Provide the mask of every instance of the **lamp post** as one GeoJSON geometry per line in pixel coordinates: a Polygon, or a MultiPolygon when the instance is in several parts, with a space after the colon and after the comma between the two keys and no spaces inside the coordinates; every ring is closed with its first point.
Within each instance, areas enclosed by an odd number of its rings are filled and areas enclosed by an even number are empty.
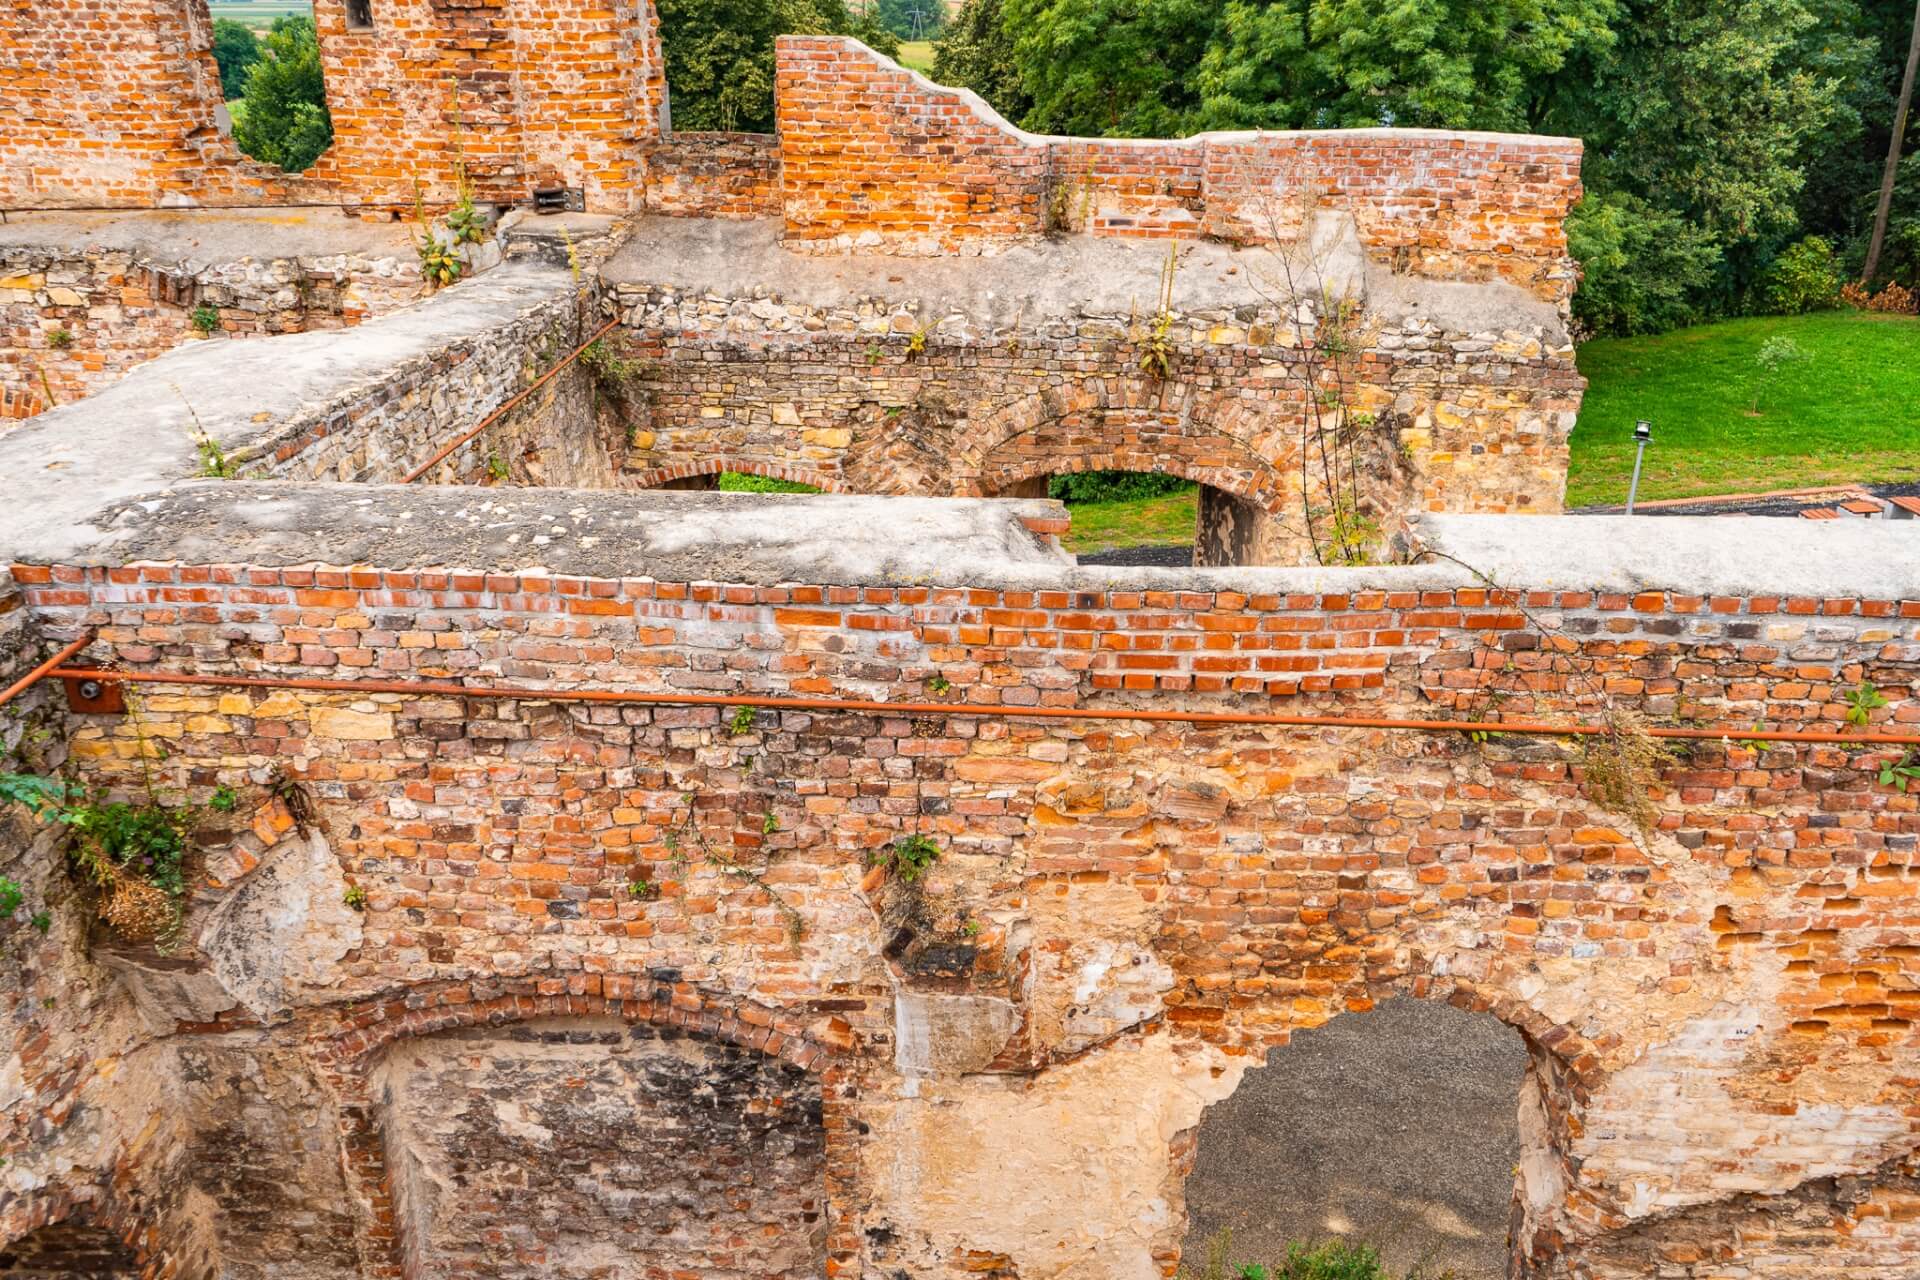
{"type": "Polygon", "coordinates": [[[1645,450],[1651,438],[1651,423],[1646,420],[1639,420],[1634,429],[1634,438],[1636,442],[1636,456],[1625,513],[1631,516],[1634,512],[1638,485],[1640,480],[1645,450]]]}

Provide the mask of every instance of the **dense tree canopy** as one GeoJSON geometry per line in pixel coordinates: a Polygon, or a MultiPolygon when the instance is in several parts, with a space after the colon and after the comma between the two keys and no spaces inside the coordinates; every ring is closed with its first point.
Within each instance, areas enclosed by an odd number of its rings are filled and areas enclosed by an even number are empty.
{"type": "Polygon", "coordinates": [[[309,17],[284,17],[276,20],[262,43],[261,56],[247,72],[244,95],[234,110],[234,140],[243,153],[293,172],[304,171],[328,148],[332,137],[331,120],[325,102],[323,76],[314,24],[309,17]]]}
{"type": "Polygon", "coordinates": [[[898,39],[873,16],[854,17],[841,0],[659,0],[657,7],[670,93],[672,125],[676,130],[770,132],[774,129],[774,41],[781,34],[850,34],[889,56],[898,52],[898,39]]]}
{"type": "Polygon", "coordinates": [[[259,42],[252,30],[240,22],[222,18],[214,20],[212,50],[219,70],[224,98],[235,101],[242,96],[247,72],[261,55],[259,42]]]}
{"type": "MultiPolygon", "coordinates": [[[[1585,140],[1587,196],[1568,230],[1585,275],[1575,311],[1590,328],[1611,333],[1656,329],[1762,304],[1773,260],[1803,235],[1818,234],[1840,247],[1841,264],[1857,270],[1913,12],[1911,0],[989,0],[968,0],[938,48],[935,77],[975,88],[1016,122],[1040,132],[1171,137],[1202,129],[1409,126],[1563,133],[1585,140]]],[[[1920,157],[1903,167],[1887,269],[1911,285],[1920,267],[1920,157]]]]}

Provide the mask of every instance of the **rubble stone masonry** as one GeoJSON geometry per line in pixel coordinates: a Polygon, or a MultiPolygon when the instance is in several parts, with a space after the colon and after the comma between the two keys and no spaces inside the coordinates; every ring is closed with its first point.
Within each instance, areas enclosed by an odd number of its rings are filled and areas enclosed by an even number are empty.
{"type": "MultiPolygon", "coordinates": [[[[1512,585],[1495,591],[1452,566],[1339,572],[1076,570],[1010,524],[1003,559],[864,573],[843,568],[893,542],[897,507],[887,500],[599,494],[591,517],[559,492],[490,507],[496,562],[467,569],[378,566],[465,537],[455,505],[413,503],[403,529],[352,533],[353,566],[234,555],[288,516],[267,513],[269,485],[194,484],[144,506],[132,546],[176,528],[216,530],[200,563],[17,564],[26,610],[50,641],[98,628],[90,660],[140,669],[517,685],[527,696],[149,686],[132,717],[68,717],[70,759],[97,786],[137,788],[143,743],[165,747],[159,785],[188,797],[228,783],[244,803],[204,845],[184,950],[162,960],[82,940],[84,907],[68,899],[56,935],[10,934],[23,973],[62,974],[57,1006],[17,999],[11,1017],[34,1066],[9,1068],[5,1236],[47,1220],[49,1202],[141,1225],[134,1242],[169,1275],[220,1274],[271,1248],[270,1275],[465,1275],[575,1265],[642,1255],[696,1274],[1165,1276],[1175,1265],[1195,1125],[1271,1047],[1395,992],[1450,1002],[1518,1028],[1531,1049],[1516,1186],[1517,1276],[1886,1278],[1920,1266],[1914,1081],[1920,959],[1920,800],[1877,780],[1890,748],[1801,745],[1735,735],[1846,725],[1845,691],[1868,679],[1887,697],[1875,728],[1919,726],[1920,599],[1804,586],[1886,531],[1826,551],[1796,526],[1772,549],[1690,524],[1643,535],[1633,522],[1442,520],[1427,535],[1512,585]],[[1123,714],[1231,710],[1406,716],[1591,714],[1601,690],[1658,722],[1731,727],[1660,763],[1648,829],[1597,802],[1578,746],[1549,739],[1155,721],[1123,714]],[[789,527],[797,561],[744,533],[703,547],[720,580],[647,572],[726,511],[744,528],[789,527]],[[742,696],[835,697],[952,705],[896,712],[734,708],[742,696]],[[693,1216],[636,1208],[635,1161],[672,1169],[693,1216]],[[940,849],[921,881],[874,874],[874,856],[915,833],[940,849]],[[252,1169],[269,1168],[301,1205],[251,1218],[252,1169]],[[542,689],[664,693],[663,705],[577,703],[542,689]],[[205,1053],[244,1107],[199,1103],[205,1053]],[[1046,708],[1121,711],[1116,720],[1035,719],[1046,708]],[[1683,562],[1654,559],[1675,540],[1707,539],[1683,562]],[[1708,582],[1659,566],[1713,562],[1708,582]]],[[[387,490],[345,488],[300,499],[315,530],[387,490]]]]}

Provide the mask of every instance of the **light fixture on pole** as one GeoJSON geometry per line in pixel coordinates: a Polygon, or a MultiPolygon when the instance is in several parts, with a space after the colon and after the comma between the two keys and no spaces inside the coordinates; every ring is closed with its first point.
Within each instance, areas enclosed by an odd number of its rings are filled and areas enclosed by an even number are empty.
{"type": "Polygon", "coordinates": [[[1646,447],[1651,438],[1651,423],[1646,420],[1638,420],[1634,430],[1634,438],[1636,442],[1636,457],[1625,514],[1633,515],[1646,447]]]}

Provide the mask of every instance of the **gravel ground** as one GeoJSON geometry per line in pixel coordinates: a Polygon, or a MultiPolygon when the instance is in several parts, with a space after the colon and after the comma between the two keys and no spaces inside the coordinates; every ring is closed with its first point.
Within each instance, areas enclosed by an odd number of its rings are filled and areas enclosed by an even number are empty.
{"type": "Polygon", "coordinates": [[[1142,545],[1080,555],[1077,560],[1084,565],[1143,566],[1183,568],[1192,566],[1193,547],[1189,544],[1176,545],[1142,545]]]}
{"type": "Polygon", "coordinates": [[[1315,1241],[1337,1235],[1376,1246],[1395,1276],[1418,1264],[1431,1279],[1498,1280],[1506,1274],[1508,1218],[1518,1153],[1517,1104],[1528,1056],[1519,1035],[1489,1016],[1468,1014],[1435,1002],[1396,997],[1368,1013],[1341,1016],[1270,1053],[1267,1067],[1249,1072],[1233,1096],[1209,1110],[1201,1127],[1196,1165],[1185,1186],[1191,1225],[1183,1250],[1186,1274],[1197,1275],[1211,1238],[1231,1229],[1230,1261],[1272,1261],[1283,1255],[1288,1240],[1315,1241]]]}

